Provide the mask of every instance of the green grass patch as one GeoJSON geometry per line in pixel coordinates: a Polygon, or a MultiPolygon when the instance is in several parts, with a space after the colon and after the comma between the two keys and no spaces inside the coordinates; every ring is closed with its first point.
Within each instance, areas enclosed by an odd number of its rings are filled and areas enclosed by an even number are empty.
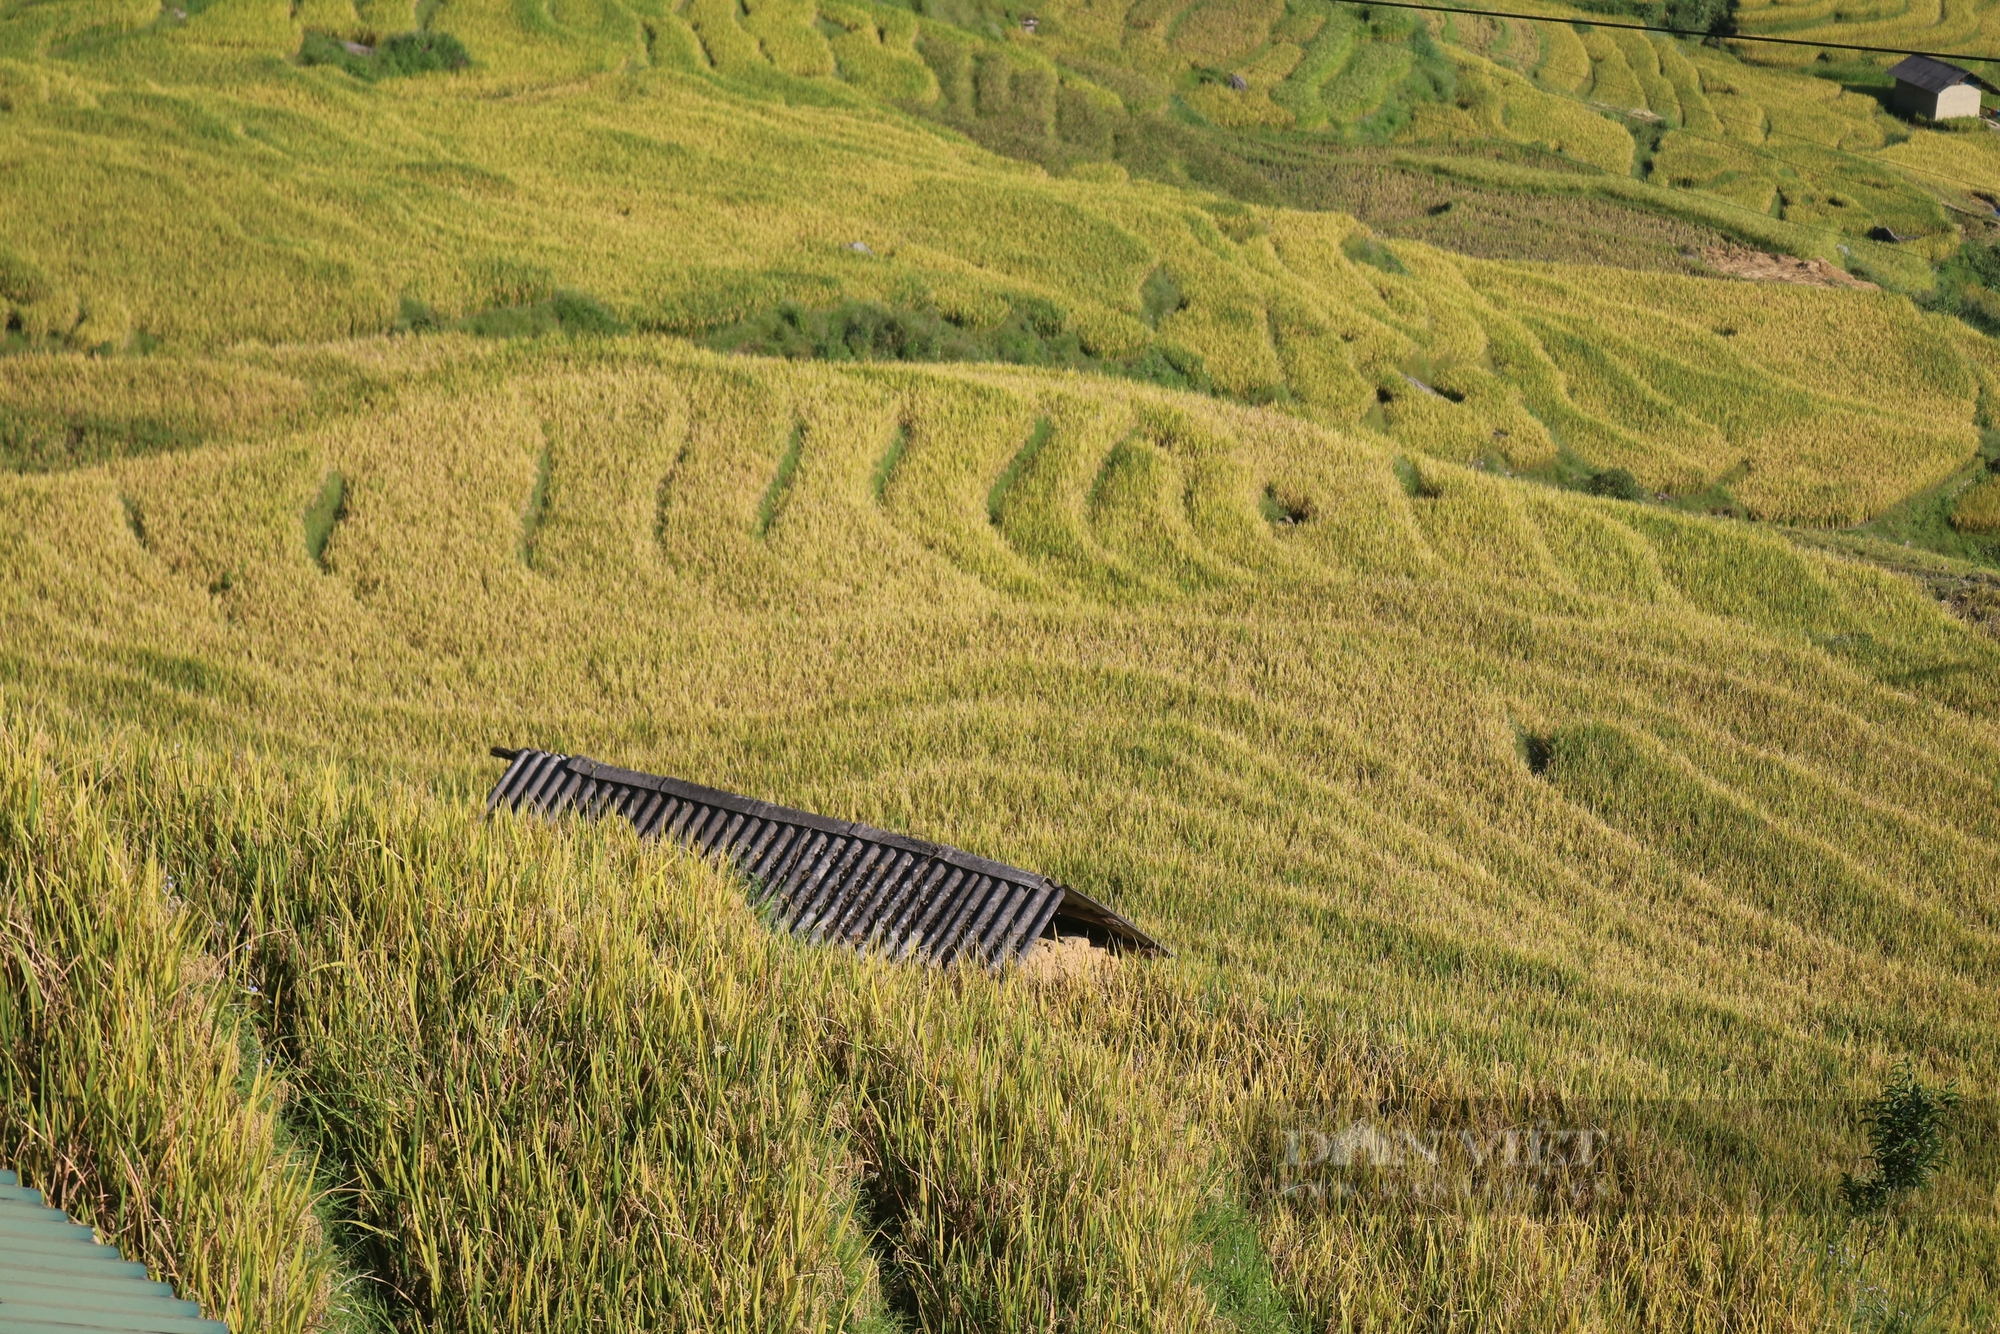
{"type": "Polygon", "coordinates": [[[1342,251],[1350,260],[1371,266],[1391,274],[1403,274],[1408,272],[1391,250],[1378,239],[1364,232],[1355,232],[1342,241],[1342,251]]]}
{"type": "MultiPolygon", "coordinates": [[[[839,361],[971,361],[1000,359],[994,344],[924,308],[852,300],[825,311],[787,301],[708,335],[708,343],[720,350],[760,356],[839,361]]],[[[1028,320],[1012,321],[1019,327],[1033,327],[1028,320]]]]}
{"type": "Polygon", "coordinates": [[[761,540],[765,538],[782,509],[798,466],[804,441],[804,423],[795,423],[789,436],[786,449],[781,458],[776,472],[760,500],[752,534],[761,540]]]}
{"type": "Polygon", "coordinates": [[[445,32],[414,31],[395,34],[374,45],[350,41],[322,32],[306,32],[297,58],[304,66],[332,66],[367,82],[463,69],[470,65],[469,53],[457,37],[445,32]]]}
{"type": "MultiPolygon", "coordinates": [[[[814,309],[789,300],[708,334],[704,340],[715,349],[739,354],[843,362],[993,362],[1036,367],[1090,371],[1206,393],[1216,391],[1201,356],[1175,344],[1161,340],[1126,358],[1104,358],[1091,354],[1060,308],[1040,298],[1016,297],[1005,320],[987,327],[952,322],[926,306],[850,300],[828,309],[814,309]]],[[[1163,289],[1156,289],[1156,300],[1165,300],[1163,289]]],[[[1176,286],[1172,300],[1181,301],[1176,286]]]]}
{"type": "Polygon", "coordinates": [[[1222,1199],[1213,1203],[1194,1220],[1193,1238],[1206,1261],[1196,1273],[1196,1280],[1236,1334],[1293,1334],[1300,1328],[1274,1281],[1270,1261],[1264,1251],[1254,1219],[1232,1200],[1222,1199]]]}
{"type": "Polygon", "coordinates": [[[522,561],[532,570],[536,564],[536,541],[546,510],[551,461],[551,449],[545,445],[538,455],[536,480],[522,517],[522,529],[519,549],[522,561]]]}
{"type": "Polygon", "coordinates": [[[1185,307],[1186,299],[1180,286],[1165,266],[1157,266],[1148,275],[1141,289],[1142,306],[1145,322],[1155,326],[1165,317],[1185,307]]]}
{"type": "Polygon", "coordinates": [[[625,331],[626,325],[608,307],[589,294],[565,289],[558,291],[548,300],[520,306],[498,307],[479,312],[457,323],[454,327],[479,337],[504,338],[540,337],[557,333],[603,336],[615,335],[625,331]]]}
{"type": "Polygon", "coordinates": [[[23,473],[53,473],[92,466],[122,458],[137,457],[190,448],[202,442],[203,435],[180,424],[144,416],[125,417],[91,414],[70,417],[43,411],[0,408],[0,468],[23,473]]]}
{"type": "Polygon", "coordinates": [[[871,491],[878,504],[884,500],[886,488],[907,449],[909,434],[907,426],[900,426],[894,434],[887,449],[878,461],[871,476],[871,491]]]}
{"type": "Polygon", "coordinates": [[[1000,525],[1007,493],[1018,477],[1044,445],[1052,433],[1052,423],[1045,418],[1039,421],[1029,438],[1015,454],[989,490],[987,505],[989,520],[996,527],[1000,525]]]}
{"type": "Polygon", "coordinates": [[[338,471],[329,471],[319,491],[302,515],[304,544],[309,557],[323,570],[327,569],[324,554],[334,529],[346,513],[346,481],[338,471]]]}
{"type": "Polygon", "coordinates": [[[1935,286],[1930,292],[1919,297],[1919,304],[1929,309],[1956,316],[1989,335],[2000,335],[2000,241],[1966,240],[1952,256],[1937,266],[1935,286]]]}
{"type": "Polygon", "coordinates": [[[142,510],[137,501],[128,495],[121,494],[120,498],[121,508],[124,513],[129,531],[142,549],[149,549],[149,540],[142,510]]]}
{"type": "Polygon", "coordinates": [[[558,334],[586,336],[611,336],[627,332],[628,326],[609,306],[588,293],[562,287],[536,300],[531,291],[523,294],[527,299],[498,303],[458,319],[445,315],[412,293],[403,295],[391,331],[401,334],[458,332],[480,337],[507,339],[543,337],[558,334]]]}
{"type": "Polygon", "coordinates": [[[1442,495],[1441,489],[1425,476],[1414,461],[1405,456],[1398,456],[1392,462],[1393,470],[1406,495],[1414,499],[1435,499],[1442,495]]]}
{"type": "Polygon", "coordinates": [[[1898,504],[1854,531],[1896,544],[1986,566],[2000,567],[2000,522],[1982,521],[1982,515],[1995,509],[2000,497],[2000,432],[1987,431],[1980,455],[1943,483],[1898,504]]]}

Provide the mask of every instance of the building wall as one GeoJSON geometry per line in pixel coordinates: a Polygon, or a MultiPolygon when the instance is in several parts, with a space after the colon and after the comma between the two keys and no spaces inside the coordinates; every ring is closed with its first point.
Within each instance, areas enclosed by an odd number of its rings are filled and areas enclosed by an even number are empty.
{"type": "Polygon", "coordinates": [[[1980,114],[1980,99],[1979,90],[1969,82],[1945,90],[1937,95],[1937,108],[1933,115],[1934,119],[1976,116],[1980,114]]]}
{"type": "Polygon", "coordinates": [[[1978,88],[1970,83],[1965,83],[1934,93],[1898,79],[1891,99],[1893,108],[1900,113],[1919,115],[1935,120],[1980,115],[1980,97],[1978,88]]]}
{"type": "Polygon", "coordinates": [[[1902,114],[1915,115],[1935,119],[1937,115],[1937,95],[1899,79],[1895,85],[1892,97],[1892,107],[1902,114]]]}

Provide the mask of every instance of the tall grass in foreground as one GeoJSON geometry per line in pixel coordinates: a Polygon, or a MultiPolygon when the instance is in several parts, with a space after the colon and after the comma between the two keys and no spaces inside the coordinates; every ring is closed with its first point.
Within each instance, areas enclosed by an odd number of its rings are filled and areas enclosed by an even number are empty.
{"type": "MultiPolygon", "coordinates": [[[[1856,1277],[1826,1277],[1814,1203],[1730,1200],[1725,1175],[1782,1143],[1746,1124],[1712,1125],[1629,1165],[1623,1185],[1660,1208],[1608,1214],[1406,1207],[1320,1210],[1271,1190],[1272,1141],[1290,1124],[1338,1125],[1342,1109],[1494,1111],[1479,1089],[1421,1056],[1317,1026],[1163,964],[1049,982],[901,968],[772,936],[728,877],[672,848],[639,845],[624,827],[478,823],[472,803],[239,756],[231,762],[145,742],[51,741],[11,715],[0,728],[0,807],[9,943],[8,1004],[1,1122],[31,1173],[95,1215],[241,1330],[320,1328],[337,1309],[407,1331],[616,1328],[1045,1330],[1254,1328],[1205,1285],[1218,1214],[1255,1230],[1251,1249],[1297,1328],[1816,1330],[1840,1315],[1856,1277]],[[303,1167],[308,1154],[332,1183],[333,1237],[322,1239],[303,1167]],[[1740,1156],[1719,1177],[1700,1152],[1704,1134],[1740,1156]],[[236,1066],[238,1045],[270,1061],[253,1074],[236,1066]],[[105,1078],[105,1054],[141,1067],[105,1078]],[[275,1122],[281,1088],[291,1156],[275,1122]]],[[[1874,1268],[1979,1304],[1982,1226],[1932,1221],[1892,1236],[1874,1268]]],[[[1560,1115],[1561,1091],[1530,1083],[1503,1115],[1560,1115]]]]}
{"type": "Polygon", "coordinates": [[[205,949],[206,919],[172,894],[156,862],[132,851],[112,833],[90,787],[56,769],[45,746],[0,727],[0,1158],[46,1194],[240,1334],[297,1334],[324,1326],[333,1300],[336,1259],[319,1226],[308,1162],[285,1150],[279,1121],[283,1082],[269,1067],[244,1067],[238,1037],[238,975],[205,949]]]}
{"type": "MultiPolygon", "coordinates": [[[[773,938],[729,879],[672,849],[639,846],[626,830],[474,824],[471,807],[319,777],[299,781],[251,760],[229,767],[151,749],[54,760],[48,746],[8,734],[8,817],[20,847],[49,837],[50,809],[94,800],[121,814],[131,846],[159,850],[186,899],[182,920],[202,923],[252,982],[256,1033],[291,1087],[285,1115],[334,1180],[338,1231],[364,1299],[402,1329],[835,1329],[867,1327],[894,1306],[929,1329],[1202,1329],[1214,1316],[1191,1273],[1189,1234],[1209,1183],[1205,1156],[1182,1145],[1165,1105],[1099,1046],[1044,1027],[1011,996],[1027,984],[897,969],[773,938]]],[[[115,1181],[122,1121],[90,1095],[60,1104],[108,1142],[82,1174],[89,1190],[115,1181]]],[[[104,891],[83,866],[42,883],[56,909],[87,918],[104,891]]],[[[100,860],[128,856],[98,820],[100,860]]],[[[200,1199],[228,1208],[235,1183],[213,1183],[200,1199]]],[[[203,1219],[175,1218],[179,1237],[203,1236],[203,1219]]],[[[246,1282],[274,1272],[260,1256],[244,1262],[246,1282]]],[[[163,914],[156,876],[147,912],[163,914]]],[[[75,964],[65,940],[52,967],[75,964]]],[[[208,1112],[219,1133],[234,1113],[208,1112]]],[[[102,948],[124,966],[123,941],[102,948]]]]}

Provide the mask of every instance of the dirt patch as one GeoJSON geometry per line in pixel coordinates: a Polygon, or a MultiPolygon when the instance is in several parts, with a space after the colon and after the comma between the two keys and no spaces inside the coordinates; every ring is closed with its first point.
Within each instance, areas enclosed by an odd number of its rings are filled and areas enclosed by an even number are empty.
{"type": "Polygon", "coordinates": [[[1930,592],[1940,600],[1951,612],[1970,625],[1996,639],[2000,639],[2000,576],[1985,574],[1969,574],[1958,576],[1942,575],[1918,576],[1930,592]]]}
{"type": "Polygon", "coordinates": [[[1774,281],[1821,287],[1834,287],[1870,291],[1880,290],[1876,284],[1854,277],[1823,259],[1802,259],[1733,246],[1713,246],[1702,249],[1701,256],[1707,264],[1724,274],[1752,281],[1774,281]]]}
{"type": "Polygon", "coordinates": [[[1982,568],[1968,568],[1964,562],[1919,551],[1893,549],[1893,545],[1876,539],[1848,540],[1840,535],[1791,530],[1786,534],[1799,546],[1855,560],[1913,581],[1952,614],[1974,629],[2000,641],[2000,572],[1982,568]]]}
{"type": "Polygon", "coordinates": [[[1080,936],[1054,938],[1041,938],[1032,942],[1019,956],[1019,970],[1021,974],[1037,981],[1055,981],[1090,977],[1116,966],[1116,960],[1109,951],[1080,936]]]}
{"type": "Polygon", "coordinates": [[[1662,123],[1664,118],[1647,108],[1630,108],[1594,101],[1587,104],[1594,109],[1650,123],[1662,123]]]}

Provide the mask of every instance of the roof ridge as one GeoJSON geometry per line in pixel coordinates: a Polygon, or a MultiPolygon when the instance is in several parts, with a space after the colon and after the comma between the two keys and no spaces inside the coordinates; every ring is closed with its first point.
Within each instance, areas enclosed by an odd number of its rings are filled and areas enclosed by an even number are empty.
{"type": "Polygon", "coordinates": [[[100,1242],[94,1229],[71,1218],[65,1211],[48,1202],[40,1190],[23,1186],[14,1170],[0,1170],[0,1324],[9,1327],[46,1326],[74,1334],[116,1330],[120,1334],[230,1334],[226,1323],[203,1318],[199,1303],[179,1297],[171,1285],[150,1277],[144,1265],[126,1260],[117,1247],[100,1242]]]}
{"type": "Polygon", "coordinates": [[[1051,928],[1094,937],[1114,948],[1166,954],[1165,946],[1108,905],[1047,876],[944,844],[560,752],[494,747],[493,754],[509,763],[487,799],[489,813],[503,806],[553,818],[570,812],[588,818],[617,813],[632,822],[642,838],[671,837],[705,854],[720,854],[753,882],[753,898],[773,913],[773,923],[812,941],[835,941],[901,958],[921,956],[939,964],[967,956],[998,968],[1051,928]]]}

